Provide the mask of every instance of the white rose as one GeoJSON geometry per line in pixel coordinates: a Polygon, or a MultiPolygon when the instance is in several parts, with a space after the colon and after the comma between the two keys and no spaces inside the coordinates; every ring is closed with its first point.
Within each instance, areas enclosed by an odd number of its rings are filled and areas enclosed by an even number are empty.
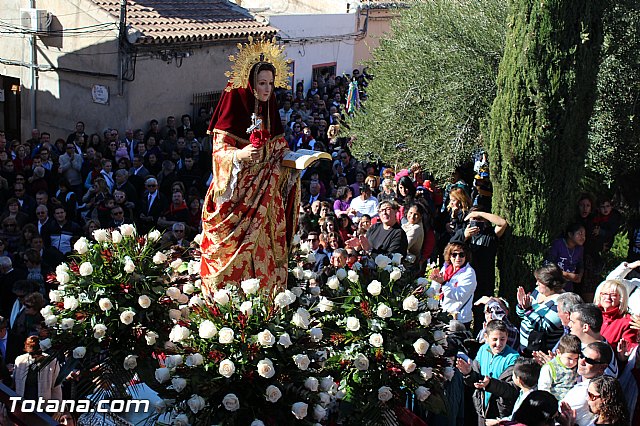
{"type": "Polygon", "coordinates": [[[97,242],[106,242],[108,239],[109,235],[107,230],[105,229],[96,229],[98,230],[94,230],[92,234],[94,238],[97,242]]]}
{"type": "Polygon", "coordinates": [[[172,329],[169,335],[169,338],[171,342],[177,343],[188,338],[190,336],[190,332],[189,329],[180,325],[175,325],[172,329]]]}
{"type": "Polygon", "coordinates": [[[295,234],[293,237],[292,241],[292,245],[296,246],[300,244],[301,242],[301,238],[299,234],[295,234]]]}
{"type": "Polygon", "coordinates": [[[446,333],[441,330],[434,330],[433,335],[434,341],[444,346],[446,346],[446,333]]]}
{"type": "Polygon", "coordinates": [[[201,338],[208,339],[213,338],[217,333],[217,329],[215,325],[212,321],[208,320],[204,320],[199,326],[199,335],[201,338]]]}
{"type": "Polygon", "coordinates": [[[241,287],[245,294],[247,295],[251,295],[257,293],[260,287],[260,280],[255,278],[251,278],[253,279],[248,279],[241,282],[241,287]]]}
{"type": "Polygon", "coordinates": [[[195,236],[193,241],[199,246],[202,244],[203,237],[204,237],[203,233],[200,233],[195,236]]]}
{"type": "Polygon", "coordinates": [[[448,366],[444,368],[443,374],[444,378],[448,381],[450,381],[453,377],[455,373],[455,371],[452,366],[448,366]]]}
{"type": "Polygon", "coordinates": [[[319,399],[320,399],[320,403],[326,406],[327,405],[331,402],[331,397],[328,393],[324,392],[320,392],[318,395],[319,399]]]}
{"type": "Polygon", "coordinates": [[[78,253],[78,254],[82,255],[88,252],[89,248],[88,241],[85,237],[82,237],[76,241],[74,245],[74,251],[75,249],[78,253]]]}
{"type": "Polygon", "coordinates": [[[313,392],[317,391],[319,386],[319,382],[317,378],[313,377],[310,377],[305,380],[304,385],[307,389],[313,392]]]}
{"type": "Polygon", "coordinates": [[[79,272],[81,276],[88,276],[92,274],[93,272],[93,268],[90,262],[84,262],[80,265],[79,270],[79,272]]]}
{"type": "Polygon", "coordinates": [[[321,292],[321,288],[318,286],[314,286],[309,288],[309,293],[313,296],[319,296],[321,292]]]}
{"type": "Polygon", "coordinates": [[[382,335],[378,333],[374,333],[369,337],[369,342],[372,346],[377,347],[381,347],[383,344],[384,340],[382,335]]]}
{"type": "Polygon", "coordinates": [[[304,308],[300,307],[293,315],[292,319],[292,323],[299,328],[308,329],[310,322],[310,313],[304,308]]]}
{"type": "Polygon", "coordinates": [[[394,253],[392,257],[391,262],[396,266],[401,264],[403,256],[399,253],[394,253]]]}
{"type": "Polygon", "coordinates": [[[166,295],[170,297],[170,298],[174,300],[176,299],[182,294],[180,290],[176,287],[168,287],[166,291],[166,295]]]}
{"type": "Polygon", "coordinates": [[[46,351],[51,348],[52,344],[50,337],[45,339],[41,340],[39,344],[42,351],[46,351]]]}
{"type": "Polygon", "coordinates": [[[321,312],[329,312],[333,310],[334,304],[334,303],[327,298],[323,296],[321,296],[319,301],[318,308],[321,312]]]}
{"type": "MultiPolygon", "coordinates": [[[[197,413],[201,410],[206,406],[206,402],[203,398],[199,396],[194,394],[187,402],[187,404],[193,413],[197,413]]],[[[236,411],[239,407],[239,402],[237,398],[234,394],[228,394],[223,400],[223,404],[227,410],[232,411],[236,411]],[[233,409],[231,408],[236,407],[233,409]]]]}
{"type": "Polygon", "coordinates": [[[97,324],[93,326],[94,334],[94,338],[99,339],[104,337],[108,328],[103,324],[97,324]]]}
{"type": "Polygon", "coordinates": [[[339,268],[336,272],[336,276],[340,281],[344,280],[347,276],[348,275],[347,271],[343,268],[339,268]]]}
{"type": "Polygon", "coordinates": [[[166,356],[164,363],[165,363],[165,367],[172,369],[179,366],[183,364],[184,360],[182,356],[183,355],[168,355],[170,356],[166,356]]]}
{"type": "Polygon", "coordinates": [[[434,356],[439,357],[443,355],[445,351],[444,350],[442,346],[437,344],[435,344],[431,346],[431,352],[434,356]]]}
{"type": "Polygon", "coordinates": [[[360,328],[360,322],[358,318],[354,317],[348,317],[346,323],[346,328],[350,331],[358,331],[360,328]]]}
{"type": "Polygon", "coordinates": [[[133,225],[129,224],[122,224],[124,225],[120,225],[119,229],[122,235],[125,236],[133,236],[135,233],[135,228],[133,225]]]}
{"type": "Polygon", "coordinates": [[[422,312],[424,313],[420,313],[418,317],[419,321],[422,326],[427,327],[430,325],[432,320],[432,316],[430,312],[422,312]]]}
{"type": "Polygon", "coordinates": [[[419,300],[413,295],[411,295],[404,299],[403,304],[403,310],[408,311],[412,311],[414,312],[418,310],[419,302],[419,300]]]}
{"type": "Polygon", "coordinates": [[[384,255],[380,254],[376,256],[374,260],[377,267],[381,269],[382,269],[386,268],[391,262],[390,258],[384,255]]]}
{"type": "Polygon", "coordinates": [[[272,378],[275,374],[275,369],[273,363],[269,358],[264,358],[266,359],[261,360],[257,363],[257,367],[258,373],[261,377],[268,378],[272,378]]]}
{"type": "Polygon", "coordinates": [[[68,318],[64,318],[66,319],[62,319],[60,325],[61,330],[71,330],[73,327],[75,323],[74,319],[68,318]]]}
{"type": "Polygon", "coordinates": [[[307,256],[307,263],[314,264],[316,261],[316,257],[314,253],[313,252],[309,252],[307,256]]]}
{"type": "Polygon", "coordinates": [[[376,313],[380,318],[389,318],[391,317],[393,313],[391,308],[385,304],[383,303],[378,306],[376,313]]]}
{"type": "Polygon", "coordinates": [[[57,323],[57,316],[53,315],[49,315],[45,317],[44,316],[45,324],[48,327],[52,327],[56,325],[57,323]]]}
{"type": "Polygon", "coordinates": [[[430,380],[433,376],[433,369],[430,367],[422,367],[420,370],[420,374],[423,379],[426,380],[430,380]]]}
{"type": "Polygon", "coordinates": [[[189,307],[198,306],[202,307],[205,306],[205,303],[203,299],[197,295],[195,295],[191,297],[188,304],[189,307]]]}
{"type": "Polygon", "coordinates": [[[274,302],[276,306],[282,309],[283,308],[287,306],[291,303],[291,301],[288,295],[284,292],[279,292],[274,299],[274,302]]]}
{"type": "Polygon", "coordinates": [[[73,358],[78,359],[84,358],[84,357],[86,354],[86,347],[80,346],[74,349],[72,354],[73,358]]]}
{"type": "Polygon", "coordinates": [[[436,310],[439,306],[439,301],[431,297],[427,298],[427,308],[430,310],[436,310]]]}
{"type": "Polygon", "coordinates": [[[420,386],[416,389],[415,394],[416,398],[420,401],[425,401],[430,395],[431,394],[429,389],[423,386],[420,386]]]}
{"type": "Polygon", "coordinates": [[[135,269],[135,264],[130,257],[126,256],[125,259],[124,267],[124,271],[127,273],[133,273],[135,269]]]}
{"type": "Polygon", "coordinates": [[[347,274],[348,280],[354,283],[358,282],[359,278],[359,276],[357,272],[353,270],[349,270],[347,274]]]}
{"type": "Polygon", "coordinates": [[[111,239],[114,244],[118,244],[122,241],[123,237],[121,233],[117,230],[113,230],[111,234],[111,239]]]}
{"type": "Polygon", "coordinates": [[[51,305],[47,305],[40,310],[40,314],[45,318],[48,316],[53,315],[53,310],[51,305]]]}
{"type": "Polygon", "coordinates": [[[373,280],[367,287],[367,291],[373,296],[378,296],[381,292],[382,286],[381,282],[377,280],[373,280]]]}
{"type": "Polygon", "coordinates": [[[165,263],[168,259],[166,255],[165,254],[161,252],[157,252],[153,257],[152,262],[157,265],[165,263]]]}
{"type": "Polygon", "coordinates": [[[419,338],[414,342],[413,346],[415,351],[420,355],[425,355],[426,353],[429,348],[429,344],[425,339],[421,338],[419,338]]]}
{"type": "Polygon", "coordinates": [[[402,366],[405,371],[405,372],[410,373],[414,372],[417,366],[414,360],[406,358],[402,363],[402,366]]]}
{"type": "Polygon", "coordinates": [[[276,341],[275,342],[275,337],[269,330],[265,329],[264,331],[258,333],[257,338],[258,342],[261,346],[270,347],[274,345],[276,341]]]}
{"type": "Polygon", "coordinates": [[[108,298],[100,298],[98,302],[100,307],[102,311],[107,311],[113,308],[113,306],[111,302],[108,298]]]}
{"type": "Polygon", "coordinates": [[[164,383],[170,379],[170,372],[168,368],[157,368],[155,372],[155,376],[156,380],[160,383],[164,383]]]}
{"type": "Polygon", "coordinates": [[[310,270],[305,270],[303,275],[305,280],[309,280],[315,276],[314,272],[310,270]]]}
{"type": "Polygon", "coordinates": [[[65,263],[60,263],[56,268],[56,273],[65,272],[69,272],[69,268],[67,264],[65,263]]]}
{"type": "Polygon", "coordinates": [[[313,327],[310,331],[310,335],[312,342],[319,342],[322,340],[323,334],[322,329],[317,327],[313,327]]]}
{"type": "Polygon", "coordinates": [[[320,382],[320,390],[326,392],[327,392],[333,388],[335,384],[334,378],[330,376],[325,376],[327,377],[322,378],[320,382]]]}
{"type": "Polygon", "coordinates": [[[159,336],[158,334],[152,331],[150,331],[145,334],[145,338],[147,345],[151,346],[155,344],[157,339],[159,336]]]}
{"type": "Polygon", "coordinates": [[[138,302],[139,306],[145,309],[149,308],[151,304],[151,299],[146,295],[141,295],[140,297],[139,295],[138,302]]]}
{"type": "Polygon", "coordinates": [[[77,299],[73,296],[67,296],[65,297],[64,298],[64,309],[69,310],[75,310],[79,305],[79,303],[77,299]]]}
{"type": "Polygon", "coordinates": [[[306,417],[308,413],[308,404],[307,404],[303,402],[297,402],[292,405],[292,412],[295,417],[300,420],[306,417]]]}
{"type": "Polygon", "coordinates": [[[151,242],[157,241],[161,237],[161,233],[157,230],[153,230],[147,234],[147,239],[150,243],[151,242]]]}
{"type": "Polygon", "coordinates": [[[182,290],[184,294],[190,295],[194,293],[195,289],[194,285],[190,283],[185,283],[187,284],[183,285],[183,289],[182,290]]]}
{"type": "Polygon", "coordinates": [[[314,418],[319,421],[323,420],[326,417],[327,413],[326,409],[324,408],[320,405],[316,404],[314,407],[313,414],[314,418]]]}
{"type": "Polygon", "coordinates": [[[219,343],[224,344],[229,344],[233,342],[234,338],[234,332],[231,328],[225,327],[224,327],[219,330],[218,334],[219,338],[219,343]]]}
{"type": "Polygon", "coordinates": [[[182,311],[177,309],[170,309],[169,311],[169,315],[170,319],[174,321],[178,321],[181,317],[182,315],[182,311]]]}
{"type": "MultiPolygon", "coordinates": [[[[171,426],[191,426],[188,416],[186,414],[183,413],[178,415],[172,420],[171,426]]],[[[160,412],[160,413],[164,412],[164,410],[158,412],[160,412]]],[[[159,402],[163,402],[165,401],[161,401],[159,402]]]]}
{"type": "Polygon", "coordinates": [[[229,303],[230,299],[230,295],[228,291],[223,289],[224,290],[218,290],[214,292],[213,297],[215,302],[223,306],[229,303]]]}
{"type": "Polygon", "coordinates": [[[368,370],[369,366],[369,360],[364,354],[360,353],[358,353],[355,358],[354,363],[355,367],[360,371],[364,371],[368,370]]]}
{"type": "Polygon", "coordinates": [[[266,390],[266,394],[265,396],[266,400],[272,403],[274,403],[278,401],[282,396],[282,394],[279,388],[273,385],[269,385],[266,390]]]}
{"type": "Polygon", "coordinates": [[[235,372],[236,370],[235,365],[231,360],[227,359],[221,361],[219,367],[219,374],[226,378],[230,378],[235,372]]]}
{"type": "Polygon", "coordinates": [[[242,303],[238,309],[242,313],[247,316],[251,316],[253,312],[252,306],[253,307],[252,301],[246,301],[242,303]]]}
{"type": "Polygon", "coordinates": [[[173,389],[177,392],[180,392],[186,388],[187,384],[187,380],[183,378],[177,377],[171,379],[171,381],[173,389]]]}
{"type": "Polygon", "coordinates": [[[333,290],[338,290],[339,288],[340,283],[338,277],[334,275],[328,279],[327,284],[328,287],[333,290]]]}
{"type": "Polygon", "coordinates": [[[292,345],[292,342],[288,333],[284,333],[279,337],[278,344],[279,344],[284,347],[287,348],[292,345]]]}
{"type": "Polygon", "coordinates": [[[204,356],[199,353],[195,353],[187,356],[185,363],[187,366],[192,367],[198,366],[204,364],[204,356]]]}
{"type": "Polygon", "coordinates": [[[181,268],[184,262],[183,261],[181,258],[177,258],[170,263],[170,267],[175,271],[176,271],[180,268],[181,268]]]}
{"type": "Polygon", "coordinates": [[[386,386],[383,386],[379,388],[378,393],[378,399],[382,402],[386,402],[392,399],[393,397],[392,391],[390,387],[386,386]]]}
{"type": "Polygon", "coordinates": [[[68,272],[62,271],[58,271],[60,272],[56,272],[56,280],[62,285],[69,283],[70,279],[70,274],[69,276],[68,272]]]}
{"type": "Polygon", "coordinates": [[[291,289],[291,292],[297,297],[301,297],[304,292],[303,288],[296,286],[291,289]]]}
{"type": "Polygon", "coordinates": [[[123,366],[125,370],[134,370],[137,366],[137,356],[135,355],[127,355],[124,360],[123,362],[123,366]]]}
{"type": "Polygon", "coordinates": [[[251,423],[250,426],[265,426],[264,422],[258,419],[254,419],[251,423]]]}
{"type": "Polygon", "coordinates": [[[57,303],[62,301],[62,292],[58,290],[51,290],[49,293],[49,298],[52,303],[57,303]]]}
{"type": "Polygon", "coordinates": [[[123,324],[128,325],[130,325],[133,321],[135,314],[135,312],[128,310],[124,310],[120,315],[120,320],[123,324]]]}
{"type": "Polygon", "coordinates": [[[195,275],[200,273],[201,269],[201,262],[199,261],[193,260],[189,260],[187,270],[189,275],[195,275]]]}
{"type": "Polygon", "coordinates": [[[399,268],[393,268],[393,269],[390,274],[390,280],[392,281],[396,281],[400,279],[401,277],[401,272],[399,268]]]}
{"type": "Polygon", "coordinates": [[[303,279],[304,277],[304,270],[300,267],[294,267],[292,270],[292,272],[295,278],[299,280],[303,279]]]}
{"type": "Polygon", "coordinates": [[[304,371],[307,370],[310,364],[310,360],[308,356],[305,354],[298,354],[293,357],[295,363],[299,369],[304,371]]]}

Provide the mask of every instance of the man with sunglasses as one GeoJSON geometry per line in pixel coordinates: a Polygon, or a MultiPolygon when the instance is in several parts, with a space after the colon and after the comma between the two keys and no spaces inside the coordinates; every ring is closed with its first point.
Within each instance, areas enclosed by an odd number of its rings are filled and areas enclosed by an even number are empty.
{"type": "Polygon", "coordinates": [[[572,409],[576,411],[576,417],[575,424],[579,426],[584,426],[591,425],[598,417],[590,412],[588,404],[588,388],[591,380],[604,374],[613,356],[610,346],[607,343],[598,341],[589,344],[583,349],[578,362],[578,373],[583,379],[573,387],[566,395],[562,401],[568,403],[572,409]]]}

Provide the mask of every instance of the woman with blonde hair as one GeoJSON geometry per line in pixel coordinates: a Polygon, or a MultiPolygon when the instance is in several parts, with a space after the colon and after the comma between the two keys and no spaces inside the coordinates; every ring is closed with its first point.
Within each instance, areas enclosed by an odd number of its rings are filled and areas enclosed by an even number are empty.
{"type": "Polygon", "coordinates": [[[627,350],[629,351],[638,345],[638,338],[637,331],[630,328],[630,324],[631,318],[628,312],[628,292],[626,287],[621,281],[615,280],[606,280],[599,285],[596,290],[593,302],[599,307],[602,312],[603,318],[603,323],[600,333],[613,348],[617,348],[621,340],[625,341],[627,350]]]}

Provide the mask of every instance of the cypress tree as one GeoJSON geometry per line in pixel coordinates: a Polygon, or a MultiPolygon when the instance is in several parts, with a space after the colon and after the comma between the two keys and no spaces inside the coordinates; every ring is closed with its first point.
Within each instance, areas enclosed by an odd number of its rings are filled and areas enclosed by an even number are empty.
{"type": "Polygon", "coordinates": [[[504,236],[498,258],[500,273],[500,293],[514,300],[516,287],[531,279],[531,271],[541,264],[542,255],[553,238],[557,237],[575,212],[578,184],[583,172],[588,144],[588,126],[595,99],[599,54],[602,43],[602,14],[604,0],[511,0],[507,25],[506,43],[498,74],[497,93],[491,109],[488,129],[492,179],[494,183],[494,211],[510,223],[511,231],[504,236]]]}

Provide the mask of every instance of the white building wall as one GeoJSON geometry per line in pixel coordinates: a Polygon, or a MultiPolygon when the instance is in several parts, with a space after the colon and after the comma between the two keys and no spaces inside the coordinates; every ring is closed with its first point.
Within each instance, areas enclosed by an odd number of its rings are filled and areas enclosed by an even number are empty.
{"type": "Polygon", "coordinates": [[[269,23],[280,30],[279,35],[282,39],[286,47],[285,51],[288,58],[294,61],[294,90],[296,83],[303,81],[305,86],[305,92],[310,88],[313,68],[315,65],[336,63],[336,75],[353,72],[356,14],[350,13],[346,14],[287,15],[269,16],[269,23]]]}

